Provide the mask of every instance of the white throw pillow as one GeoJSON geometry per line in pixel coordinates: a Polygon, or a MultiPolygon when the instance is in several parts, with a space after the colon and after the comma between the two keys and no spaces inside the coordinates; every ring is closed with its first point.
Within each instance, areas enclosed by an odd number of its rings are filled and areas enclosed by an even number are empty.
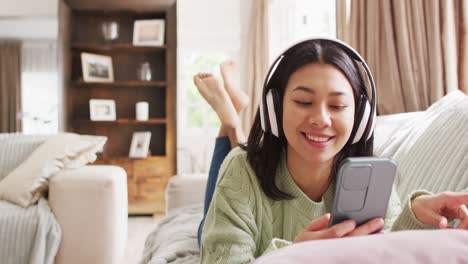
{"type": "Polygon", "coordinates": [[[26,135],[19,133],[2,133],[0,136],[0,181],[5,177],[23,162],[24,162],[30,154],[47,140],[48,136],[42,135],[26,135]]]}
{"type": "Polygon", "coordinates": [[[26,160],[3,179],[0,183],[0,199],[6,200],[24,207],[31,205],[37,202],[42,192],[48,188],[48,178],[63,169],[77,168],[96,160],[96,153],[102,150],[107,138],[103,136],[89,136],[70,133],[62,133],[50,137],[47,141],[36,149],[26,160]]]}

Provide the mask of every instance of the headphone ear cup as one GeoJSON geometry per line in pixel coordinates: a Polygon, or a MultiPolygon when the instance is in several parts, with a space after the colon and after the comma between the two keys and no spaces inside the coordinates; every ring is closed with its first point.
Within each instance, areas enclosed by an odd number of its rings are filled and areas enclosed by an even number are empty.
{"type": "Polygon", "coordinates": [[[266,108],[266,107],[264,103],[264,97],[262,96],[259,107],[260,113],[260,117],[261,127],[264,132],[267,132],[266,121],[266,115],[268,114],[265,112],[269,110],[264,108],[266,108]]]}
{"type": "Polygon", "coordinates": [[[267,114],[268,112],[269,125],[271,132],[274,136],[279,137],[278,126],[276,111],[275,106],[277,99],[276,92],[274,89],[270,89],[267,94],[266,96],[267,114]]]}
{"type": "Polygon", "coordinates": [[[354,144],[360,141],[363,136],[370,118],[371,111],[371,107],[369,102],[365,96],[361,94],[360,102],[357,111],[358,111],[357,118],[359,125],[356,130],[352,143],[353,144],[354,144]]]}

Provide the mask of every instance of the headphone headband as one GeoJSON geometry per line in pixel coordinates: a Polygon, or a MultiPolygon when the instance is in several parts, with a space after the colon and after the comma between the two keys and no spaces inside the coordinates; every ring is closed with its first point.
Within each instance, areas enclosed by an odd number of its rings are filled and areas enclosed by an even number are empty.
{"type": "Polygon", "coordinates": [[[328,41],[339,46],[349,56],[354,60],[364,80],[366,90],[365,92],[368,99],[367,107],[370,109],[363,109],[367,120],[357,120],[360,124],[357,130],[360,135],[354,138],[352,143],[359,142],[366,128],[369,127],[366,139],[367,140],[371,137],[374,127],[374,120],[376,116],[376,92],[375,83],[371,72],[367,64],[358,52],[350,46],[344,42],[336,39],[324,38],[320,38],[315,38],[303,40],[297,42],[283,51],[274,61],[269,69],[263,85],[263,92],[260,104],[260,116],[262,129],[266,132],[271,131],[275,136],[279,137],[278,132],[279,131],[277,121],[274,110],[274,105],[270,105],[272,100],[268,100],[270,103],[266,101],[271,92],[268,88],[268,85],[277,68],[288,52],[297,47],[311,41],[328,41]],[[269,122],[267,122],[266,117],[268,117],[269,122]],[[272,116],[274,120],[272,123],[272,116]],[[265,103],[267,106],[265,109],[265,103]]]}

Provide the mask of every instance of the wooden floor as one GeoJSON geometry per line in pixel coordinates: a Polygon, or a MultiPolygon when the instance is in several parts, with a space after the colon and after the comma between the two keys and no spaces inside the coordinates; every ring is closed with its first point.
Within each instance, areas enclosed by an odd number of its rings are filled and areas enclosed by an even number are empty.
{"type": "Polygon", "coordinates": [[[144,246],[145,240],[149,233],[153,231],[157,226],[160,218],[155,218],[147,216],[130,216],[128,220],[128,234],[126,247],[125,254],[125,261],[121,263],[130,264],[137,264],[141,259],[144,246]]]}

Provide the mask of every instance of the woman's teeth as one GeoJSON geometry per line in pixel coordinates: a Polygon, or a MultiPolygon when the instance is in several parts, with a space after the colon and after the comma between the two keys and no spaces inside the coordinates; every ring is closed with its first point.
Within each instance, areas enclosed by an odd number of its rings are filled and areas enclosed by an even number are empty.
{"type": "Polygon", "coordinates": [[[310,140],[318,142],[325,142],[329,140],[331,138],[327,137],[317,137],[309,135],[306,134],[306,137],[310,140]]]}

